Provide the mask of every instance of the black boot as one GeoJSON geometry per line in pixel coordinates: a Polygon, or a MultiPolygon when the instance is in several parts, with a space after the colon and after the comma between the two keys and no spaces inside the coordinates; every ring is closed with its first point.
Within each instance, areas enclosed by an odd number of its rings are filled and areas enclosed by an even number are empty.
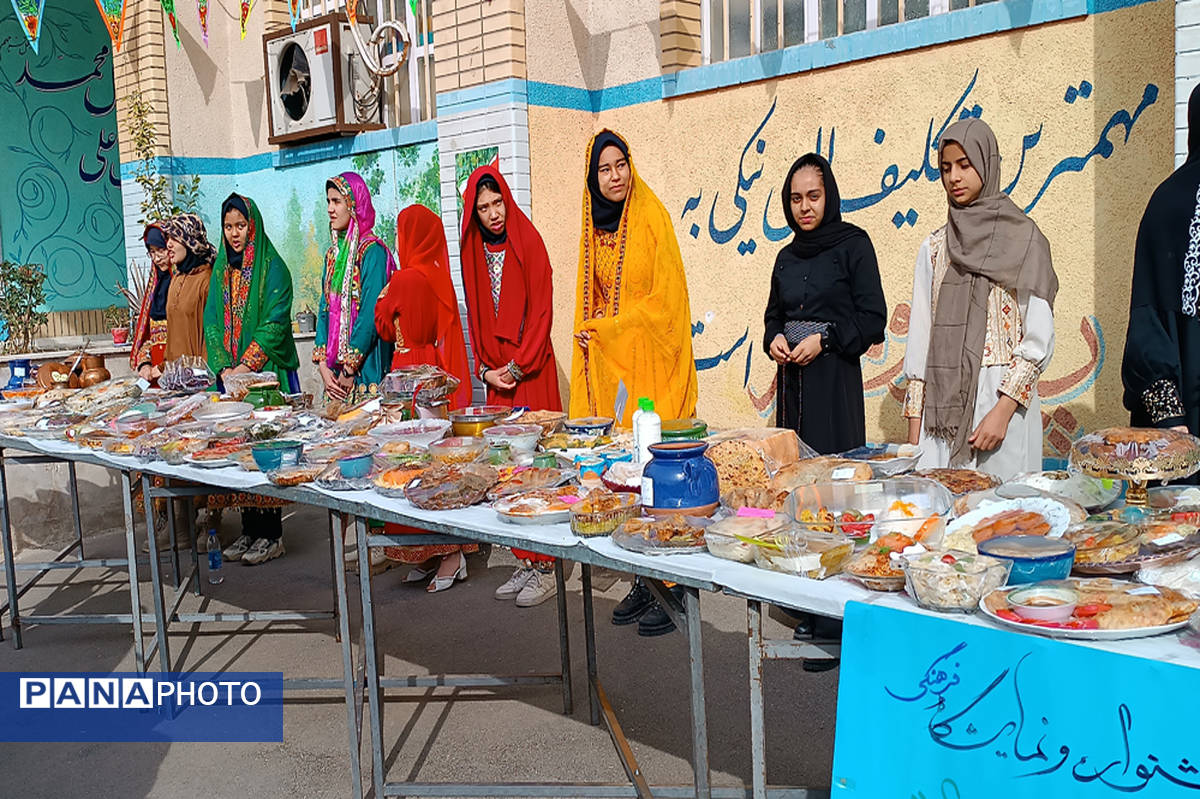
{"type": "Polygon", "coordinates": [[[612,615],[612,624],[617,625],[626,625],[634,623],[649,611],[654,602],[653,597],[650,592],[639,579],[635,577],[631,590],[626,596],[614,609],[612,615]]]}
{"type": "MultiPolygon", "coordinates": [[[[638,620],[638,635],[645,637],[654,637],[666,634],[675,630],[676,626],[659,602],[655,601],[650,609],[638,620]]],[[[682,601],[683,589],[677,586],[673,586],[669,589],[676,599],[682,601]]]]}
{"type": "MultiPolygon", "coordinates": [[[[813,631],[809,637],[821,640],[836,640],[840,642],[842,635],[842,620],[812,615],[813,631]]],[[[831,657],[829,658],[805,659],[802,665],[804,671],[814,673],[829,671],[837,667],[840,663],[840,658],[831,657]]]]}

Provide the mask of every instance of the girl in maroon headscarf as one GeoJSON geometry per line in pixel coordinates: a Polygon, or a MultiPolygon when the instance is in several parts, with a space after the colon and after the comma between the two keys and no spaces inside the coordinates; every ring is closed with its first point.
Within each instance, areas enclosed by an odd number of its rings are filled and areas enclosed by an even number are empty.
{"type": "MultiPolygon", "coordinates": [[[[562,410],[550,333],[552,320],[551,264],[542,238],[513,198],[505,180],[494,166],[485,165],[472,172],[465,193],[460,253],[471,341],[476,363],[476,373],[487,386],[488,403],[543,410],[562,410]]],[[[494,596],[500,600],[514,599],[518,607],[532,607],[555,595],[554,558],[518,549],[512,550],[520,562],[511,579],[497,589],[494,596]]]]}

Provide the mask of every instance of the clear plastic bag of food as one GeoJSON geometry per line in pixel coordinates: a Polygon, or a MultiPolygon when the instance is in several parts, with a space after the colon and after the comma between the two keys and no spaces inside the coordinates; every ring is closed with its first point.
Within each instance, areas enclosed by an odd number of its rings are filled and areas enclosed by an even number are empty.
{"type": "Polygon", "coordinates": [[[710,446],[706,454],[717,467],[721,492],[737,489],[762,487],[783,467],[804,458],[815,457],[817,453],[801,441],[795,431],[789,429],[768,427],[764,428],[741,428],[710,436],[707,440],[710,446]]]}
{"type": "Polygon", "coordinates": [[[222,380],[225,393],[237,401],[243,400],[252,388],[279,388],[279,376],[272,372],[249,372],[240,374],[230,374],[222,380]]]}
{"type": "Polygon", "coordinates": [[[429,510],[448,510],[468,507],[484,500],[488,491],[498,480],[497,470],[482,464],[469,463],[451,465],[437,464],[408,484],[405,490],[405,498],[416,507],[429,510]]]}
{"type": "Polygon", "coordinates": [[[159,387],[168,391],[198,392],[205,391],[216,383],[216,378],[208,366],[205,358],[197,356],[184,355],[177,359],[164,363],[162,367],[162,373],[158,380],[159,387]]]}
{"type": "Polygon", "coordinates": [[[835,533],[825,533],[806,529],[798,525],[792,525],[756,541],[754,556],[756,564],[762,568],[817,579],[824,579],[840,572],[853,553],[853,542],[848,537],[835,533]]]}
{"type": "Polygon", "coordinates": [[[399,403],[410,406],[415,405],[431,406],[452,396],[457,390],[460,384],[460,380],[439,367],[427,364],[403,367],[389,372],[381,382],[381,390],[385,403],[399,403]]]}

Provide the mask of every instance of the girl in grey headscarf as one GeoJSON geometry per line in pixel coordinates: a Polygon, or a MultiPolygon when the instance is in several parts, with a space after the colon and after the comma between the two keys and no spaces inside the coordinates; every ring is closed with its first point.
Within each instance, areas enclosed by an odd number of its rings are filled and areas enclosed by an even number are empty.
{"type": "Polygon", "coordinates": [[[922,446],[921,468],[976,468],[1005,479],[1041,467],[1042,427],[1037,381],[1051,359],[1054,345],[1053,304],[1058,286],[1048,242],[1035,223],[1000,190],[1000,157],[995,134],[982,120],[967,118],[948,127],[939,144],[940,168],[949,203],[947,226],[934,231],[922,245],[917,259],[904,370],[909,382],[903,415],[909,419],[909,440],[922,446]]]}

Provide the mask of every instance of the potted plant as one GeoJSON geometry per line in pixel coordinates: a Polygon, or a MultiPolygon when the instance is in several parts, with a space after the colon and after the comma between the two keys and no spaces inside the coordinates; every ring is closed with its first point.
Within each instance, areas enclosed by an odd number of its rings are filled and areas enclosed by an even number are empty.
{"type": "Polygon", "coordinates": [[[103,310],[105,322],[110,328],[114,345],[123,345],[127,343],[129,333],[130,315],[128,307],[124,307],[114,304],[103,310]]]}
{"type": "Polygon", "coordinates": [[[32,350],[34,337],[37,331],[48,319],[48,313],[41,309],[45,302],[44,284],[46,279],[44,268],[41,264],[19,264],[4,260],[0,265],[0,315],[8,335],[5,345],[10,352],[28,352],[32,350]]]}

